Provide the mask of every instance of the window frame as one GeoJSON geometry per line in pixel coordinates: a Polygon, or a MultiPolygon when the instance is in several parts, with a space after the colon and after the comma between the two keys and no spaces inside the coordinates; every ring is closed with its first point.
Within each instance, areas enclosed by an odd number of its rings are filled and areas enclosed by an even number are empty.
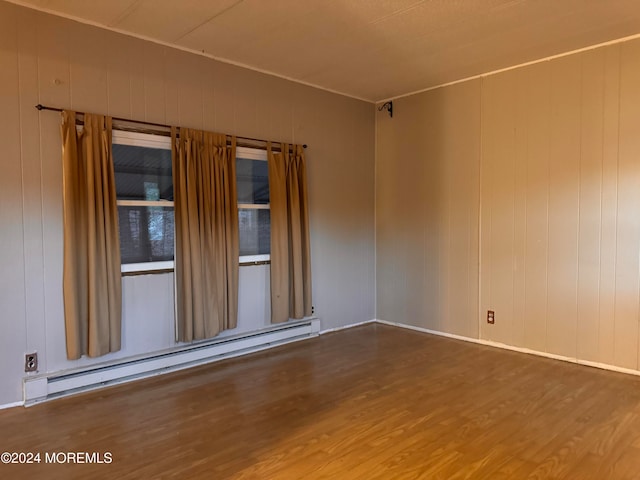
{"type": "MultiPolygon", "coordinates": [[[[133,132],[121,130],[112,130],[112,144],[124,145],[149,148],[153,148],[172,151],[171,137],[154,134],[139,132],[133,132]]],[[[162,272],[174,269],[175,260],[163,261],[121,264],[121,273],[126,274],[136,274],[162,272]]],[[[142,206],[165,207],[174,207],[174,202],[166,200],[116,200],[117,207],[124,206],[142,206]]],[[[174,260],[175,258],[175,241],[174,243],[174,260]]],[[[172,173],[172,182],[173,180],[173,171],[172,173]]]]}
{"type": "MultiPolygon", "coordinates": [[[[135,146],[140,147],[161,149],[171,151],[171,138],[166,136],[154,134],[121,130],[112,130],[112,144],[135,146]]],[[[174,270],[175,260],[170,261],[162,261],[121,264],[121,274],[130,274],[161,273],[174,270]]],[[[268,162],[267,151],[263,149],[239,146],[236,149],[235,162],[238,158],[268,162]]],[[[124,206],[143,206],[174,207],[174,202],[165,200],[116,200],[117,207],[124,206]]],[[[260,254],[256,255],[239,255],[239,265],[249,265],[270,262],[270,254],[260,254]]],[[[237,203],[238,210],[243,209],[270,209],[270,204],[237,203]]],[[[174,259],[175,257],[175,242],[174,244],[174,259]]]]}
{"type": "MultiPolygon", "coordinates": [[[[235,160],[240,159],[263,161],[267,162],[268,158],[267,151],[263,149],[239,146],[236,149],[235,160]]],[[[256,255],[239,255],[239,263],[242,265],[249,265],[259,263],[270,263],[270,254],[260,254],[256,255]]],[[[270,210],[270,204],[237,203],[238,210],[243,209],[256,209],[254,210],[266,209],[270,210]]],[[[236,182],[237,180],[237,171],[236,173],[236,182]]]]}

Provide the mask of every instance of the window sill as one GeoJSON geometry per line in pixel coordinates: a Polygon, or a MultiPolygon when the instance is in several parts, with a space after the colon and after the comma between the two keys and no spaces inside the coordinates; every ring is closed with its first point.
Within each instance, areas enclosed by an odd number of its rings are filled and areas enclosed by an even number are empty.
{"type": "MultiPolygon", "coordinates": [[[[174,273],[174,261],[167,261],[165,262],[155,262],[128,264],[121,264],[121,276],[131,276],[155,274],[174,273]]],[[[270,255],[266,254],[267,255],[253,255],[241,256],[239,259],[239,266],[243,267],[248,266],[270,265],[270,255]]]]}
{"type": "Polygon", "coordinates": [[[253,261],[241,261],[239,264],[240,267],[253,266],[266,265],[270,265],[270,260],[257,260],[253,261]]]}
{"type": "Polygon", "coordinates": [[[163,271],[169,270],[173,271],[174,267],[174,263],[173,259],[168,261],[161,261],[147,262],[135,263],[121,264],[121,271],[123,274],[128,273],[152,273],[155,271],[163,271]]]}
{"type": "Polygon", "coordinates": [[[146,270],[126,271],[122,271],[121,274],[122,277],[138,276],[143,275],[164,274],[169,273],[174,273],[174,268],[168,268],[166,269],[154,269],[146,270]]]}
{"type": "Polygon", "coordinates": [[[256,255],[241,255],[239,258],[239,266],[247,266],[266,265],[270,264],[270,254],[258,254],[256,255]]]}

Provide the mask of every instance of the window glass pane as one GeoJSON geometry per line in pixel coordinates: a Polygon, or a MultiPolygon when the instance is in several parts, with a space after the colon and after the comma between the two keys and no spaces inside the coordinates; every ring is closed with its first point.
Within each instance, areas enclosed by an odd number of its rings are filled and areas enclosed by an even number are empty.
{"type": "Polygon", "coordinates": [[[236,163],[237,189],[238,199],[238,203],[255,204],[269,204],[268,165],[266,161],[237,158],[236,163]]]}
{"type": "Polygon", "coordinates": [[[253,255],[270,254],[270,210],[266,209],[239,209],[239,227],[240,249],[240,256],[249,255],[253,255]]]}
{"type": "Polygon", "coordinates": [[[173,200],[172,171],[171,150],[127,145],[112,144],[117,198],[123,200],[173,200]]]}
{"type": "Polygon", "coordinates": [[[174,207],[118,206],[121,253],[121,264],[163,261],[174,260],[174,207]]]}

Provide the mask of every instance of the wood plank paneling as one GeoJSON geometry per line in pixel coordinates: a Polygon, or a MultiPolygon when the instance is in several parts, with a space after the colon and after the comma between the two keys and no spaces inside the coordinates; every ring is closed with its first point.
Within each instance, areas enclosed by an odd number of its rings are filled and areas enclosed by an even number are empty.
{"type": "Polygon", "coordinates": [[[178,52],[168,48],[166,52],[173,52],[177,54],[175,60],[170,60],[167,57],[167,67],[171,71],[166,74],[171,83],[175,83],[177,87],[178,109],[178,116],[175,122],[170,121],[170,123],[188,127],[202,129],[204,121],[203,100],[203,63],[208,60],[192,55],[183,55],[182,52],[178,52]],[[185,77],[183,72],[190,72],[189,76],[185,77]]]}
{"type": "MultiPolygon", "coordinates": [[[[148,81],[152,78],[147,76],[147,70],[151,67],[147,64],[146,43],[138,41],[133,45],[127,45],[122,53],[127,59],[127,71],[129,74],[129,84],[128,93],[130,100],[131,119],[139,119],[150,120],[147,110],[148,81]]],[[[164,119],[163,113],[162,116],[158,115],[158,118],[164,119]]],[[[113,92],[109,94],[112,96],[117,94],[113,92]]],[[[158,109],[158,104],[152,106],[158,109]]],[[[163,120],[157,120],[158,123],[163,120]]],[[[163,108],[163,105],[159,107],[163,108]]]]}
{"type": "Polygon", "coordinates": [[[46,368],[46,333],[44,291],[44,241],[42,216],[43,206],[43,198],[40,186],[43,182],[39,143],[32,140],[40,135],[40,121],[38,112],[34,107],[38,102],[38,45],[37,22],[24,22],[25,27],[18,30],[18,69],[20,81],[19,87],[20,113],[20,142],[23,184],[25,188],[23,192],[23,215],[25,279],[26,337],[27,341],[26,350],[30,352],[38,352],[42,369],[46,368]]]}
{"type": "Polygon", "coordinates": [[[580,104],[581,64],[579,56],[569,56],[552,63],[551,78],[551,108],[549,150],[549,220],[547,348],[549,352],[574,357],[576,350],[577,302],[578,233],[580,178],[579,172],[580,152],[580,104]]]}
{"type": "Polygon", "coordinates": [[[513,274],[513,303],[511,344],[523,348],[525,344],[525,315],[526,281],[527,215],[527,179],[528,167],[527,163],[528,151],[527,147],[528,137],[527,120],[528,108],[527,85],[525,77],[528,73],[523,70],[517,70],[515,82],[514,123],[515,128],[514,137],[514,152],[513,156],[514,168],[514,219],[513,231],[514,251],[513,274]]]}
{"type": "Polygon", "coordinates": [[[636,214],[640,200],[640,168],[637,161],[640,143],[636,130],[640,120],[640,42],[635,40],[519,69],[485,78],[483,85],[482,145],[481,322],[487,308],[492,305],[496,311],[496,326],[481,326],[482,338],[561,355],[636,369],[638,365],[638,310],[640,279],[640,217],[636,214]]]}
{"type": "Polygon", "coordinates": [[[203,129],[213,132],[216,132],[216,118],[215,97],[215,93],[214,89],[215,85],[214,72],[214,65],[210,62],[204,62],[202,69],[202,99],[203,121],[203,129]]]}
{"type": "Polygon", "coordinates": [[[107,78],[106,55],[101,53],[107,46],[110,34],[102,30],[86,25],[80,25],[77,33],[77,37],[71,38],[68,51],[69,57],[69,75],[70,101],[69,108],[79,111],[86,111],[105,114],[108,110],[108,93],[107,78]]]}
{"type": "MultiPolygon", "coordinates": [[[[39,138],[29,134],[30,140],[39,142],[42,170],[42,185],[30,185],[32,189],[41,191],[43,201],[42,222],[44,249],[43,258],[44,265],[46,358],[42,368],[47,368],[54,363],[55,355],[66,357],[64,329],[64,308],[62,294],[63,240],[62,191],[62,164],[61,160],[60,119],[59,115],[43,115],[39,113],[40,129],[39,138]]],[[[73,42],[64,20],[55,18],[47,22],[43,16],[37,16],[35,20],[38,26],[38,88],[36,92],[42,104],[60,107],[71,107],[70,63],[69,50],[73,42]]],[[[101,113],[91,108],[91,112],[101,113]]]]}
{"type": "Polygon", "coordinates": [[[237,67],[230,65],[219,63],[213,63],[214,71],[213,76],[214,82],[214,103],[216,131],[238,134],[238,132],[235,121],[235,101],[234,78],[237,67]]]}
{"type": "Polygon", "coordinates": [[[413,97],[394,101],[394,118],[379,113],[378,120],[376,183],[377,258],[376,263],[377,291],[377,314],[378,318],[469,336],[477,336],[478,282],[478,223],[480,130],[479,126],[481,81],[475,81],[450,89],[439,89],[413,97]]]}
{"type": "Polygon", "coordinates": [[[640,256],[640,216],[637,209],[640,204],[640,165],[638,158],[640,151],[640,137],[638,130],[640,119],[640,42],[628,42],[621,46],[620,69],[620,90],[618,172],[618,203],[616,279],[614,360],[616,364],[630,368],[637,368],[638,356],[638,307],[640,280],[639,276],[640,256]]]}
{"type": "Polygon", "coordinates": [[[483,182],[481,204],[484,232],[491,236],[482,239],[484,259],[491,259],[482,265],[482,286],[481,317],[486,318],[487,309],[495,311],[497,317],[495,325],[488,325],[486,321],[481,323],[481,330],[484,338],[508,344],[512,342],[512,331],[514,311],[514,272],[515,194],[516,110],[517,106],[515,78],[518,72],[509,72],[509,75],[484,80],[483,86],[482,177],[483,182]]]}
{"type": "Polygon", "coordinates": [[[26,293],[25,254],[31,253],[31,243],[28,252],[25,247],[24,216],[24,198],[28,193],[23,182],[23,163],[21,159],[21,137],[20,78],[18,46],[19,42],[18,24],[0,16],[0,45],[6,45],[6,48],[0,48],[0,116],[0,141],[2,148],[0,159],[2,185],[0,189],[0,224],[2,228],[0,235],[0,260],[4,274],[0,274],[0,327],[2,331],[0,338],[0,369],[13,372],[12,382],[2,382],[5,386],[0,389],[0,404],[14,402],[20,394],[20,384],[15,381],[16,375],[23,367],[24,350],[26,346],[26,293]]]}
{"type": "MultiPolygon", "coordinates": [[[[41,371],[73,368],[140,353],[150,353],[174,346],[172,275],[131,277],[125,281],[124,348],[119,352],[98,359],[66,360],[62,290],[62,176],[60,156],[60,117],[52,112],[37,112],[33,107],[36,103],[132,118],[286,141],[299,138],[311,146],[307,152],[309,166],[310,216],[314,225],[311,241],[314,304],[327,329],[370,320],[374,317],[374,151],[374,107],[368,103],[310,88],[191,54],[34,11],[0,1],[0,82],[2,111],[0,137],[3,144],[3,174],[0,181],[1,253],[7,257],[0,275],[3,315],[0,324],[0,378],[6,387],[0,390],[0,405],[20,400],[25,348],[39,350],[41,371]]],[[[257,267],[255,274],[243,275],[243,317],[234,333],[241,333],[264,326],[268,320],[268,279],[263,268],[257,267]]]]}
{"type": "Polygon", "coordinates": [[[461,233],[457,228],[460,211],[455,205],[464,203],[463,185],[479,184],[480,271],[477,289],[480,305],[477,317],[480,338],[590,361],[637,369],[639,353],[640,245],[640,167],[637,160],[640,150],[640,40],[637,39],[484,77],[481,83],[481,115],[474,130],[460,121],[456,132],[458,144],[467,144],[479,128],[482,139],[479,177],[465,182],[465,173],[454,163],[451,149],[434,148],[440,138],[448,136],[448,115],[454,115],[453,86],[396,100],[397,116],[393,120],[378,115],[377,228],[378,317],[455,333],[458,318],[474,277],[469,273],[466,284],[460,274],[474,260],[461,254],[461,233]],[[423,178],[425,223],[401,224],[397,211],[417,199],[404,191],[417,189],[416,178],[423,178]],[[423,320],[407,319],[409,305],[418,298],[425,299],[423,320]],[[424,244],[425,255],[406,254],[411,238],[424,244]],[[408,179],[396,168],[401,160],[405,169],[413,167],[414,176],[408,179]],[[496,311],[496,325],[486,324],[486,311],[496,311]],[[423,280],[416,280],[415,269],[424,271],[423,280]],[[424,133],[408,137],[403,130],[424,133]]]}
{"type": "MultiPolygon", "coordinates": [[[[443,126],[429,112],[440,112],[445,108],[439,96],[432,95],[423,97],[415,107],[408,102],[398,106],[407,109],[406,119],[416,119],[414,108],[418,108],[419,119],[425,120],[415,122],[414,129],[421,133],[411,144],[402,145],[407,159],[415,158],[415,152],[420,152],[420,160],[424,165],[424,180],[430,186],[422,189],[424,203],[418,211],[416,228],[420,239],[425,240],[417,258],[413,259],[413,264],[423,271],[416,286],[417,296],[423,303],[423,317],[414,321],[422,321],[427,328],[440,329],[446,325],[444,317],[447,307],[443,284],[448,277],[446,267],[449,259],[441,253],[442,246],[447,244],[443,239],[447,220],[443,212],[446,207],[446,198],[444,193],[447,183],[443,173],[443,167],[438,161],[430,161],[443,155],[439,141],[443,134],[443,126]]],[[[378,281],[378,295],[382,295],[388,287],[388,278],[383,278],[380,282],[380,272],[376,269],[378,281]]],[[[400,200],[396,208],[402,208],[402,183],[396,185],[396,194],[400,200]]],[[[396,171],[392,160],[386,158],[387,168],[396,171]]],[[[394,131],[401,131],[405,129],[404,125],[394,125],[394,131]]],[[[405,295],[412,295],[413,285],[408,285],[405,295]]],[[[383,319],[389,316],[388,312],[381,314],[378,309],[378,316],[383,319]]],[[[386,256],[387,251],[378,249],[378,259],[381,253],[386,256]]],[[[378,119],[378,128],[382,127],[382,119],[378,119]]],[[[380,183],[385,182],[379,171],[380,183]]],[[[395,124],[390,117],[387,123],[395,124]]],[[[407,171],[411,175],[410,163],[407,171]]],[[[402,271],[400,266],[394,273],[402,271]]],[[[382,163],[380,154],[377,162],[382,163]]],[[[381,219],[377,214],[376,222],[381,219]]],[[[400,251],[397,246],[391,248],[400,251]]]]}
{"type": "Polygon", "coordinates": [[[254,72],[250,74],[246,71],[239,70],[234,83],[234,117],[235,127],[237,132],[246,132],[245,135],[254,137],[259,136],[257,128],[257,97],[259,93],[260,87],[256,88],[255,83],[252,77],[254,72]]]}
{"type": "Polygon", "coordinates": [[[616,273],[617,239],[618,179],[619,170],[618,165],[619,139],[618,135],[619,123],[619,77],[620,45],[615,45],[605,49],[603,105],[603,157],[602,169],[601,234],[599,310],[599,327],[598,344],[599,361],[614,365],[616,273]]]}
{"type": "MultiPolygon", "coordinates": [[[[144,109],[145,113],[144,120],[157,123],[167,123],[167,103],[171,103],[174,105],[173,112],[174,117],[177,116],[176,95],[175,91],[171,92],[172,96],[169,101],[165,92],[166,88],[165,67],[165,47],[150,43],[144,42],[140,49],[144,50],[142,60],[144,67],[144,109]]],[[[137,92],[132,91],[132,95],[137,92]]]]}
{"type": "Polygon", "coordinates": [[[478,318],[480,338],[486,338],[490,335],[485,324],[485,320],[492,298],[492,286],[493,262],[484,260],[491,257],[493,233],[492,229],[493,175],[489,173],[493,169],[495,146],[494,142],[487,142],[486,139],[494,136],[495,125],[493,105],[491,99],[493,95],[491,84],[487,84],[486,79],[482,79],[481,100],[481,126],[480,130],[482,136],[480,158],[480,197],[479,202],[480,214],[480,237],[479,241],[480,245],[479,287],[479,301],[480,305],[478,318]]]}
{"type": "Polygon", "coordinates": [[[605,50],[599,49],[587,53],[582,57],[581,114],[580,180],[578,255],[578,294],[577,357],[593,361],[599,361],[598,348],[599,320],[600,303],[599,298],[600,282],[601,228],[603,125],[603,114],[604,68],[605,50]]]}
{"type": "Polygon", "coordinates": [[[109,39],[103,49],[105,57],[105,64],[107,71],[107,93],[108,115],[124,118],[144,118],[143,108],[137,107],[138,116],[133,116],[133,103],[132,93],[137,86],[137,95],[141,97],[136,100],[136,104],[140,105],[140,98],[144,99],[143,92],[143,76],[142,71],[143,65],[142,61],[134,66],[132,51],[128,46],[128,39],[119,35],[109,39]]]}
{"type": "Polygon", "coordinates": [[[525,124],[521,126],[526,132],[526,178],[527,178],[525,203],[526,219],[526,229],[524,266],[525,272],[524,325],[524,347],[546,352],[547,313],[548,267],[549,195],[549,141],[550,127],[548,119],[551,111],[551,72],[549,63],[542,63],[523,69],[524,76],[520,78],[525,86],[523,93],[526,99],[526,107],[525,124]]]}
{"type": "Polygon", "coordinates": [[[481,87],[480,81],[472,84],[467,89],[443,91],[444,105],[442,116],[444,125],[444,151],[449,157],[447,173],[449,210],[448,217],[448,235],[449,250],[447,270],[449,280],[447,302],[449,314],[446,320],[454,334],[477,336],[478,286],[478,261],[479,169],[480,133],[477,128],[477,123],[480,116],[481,104],[479,92],[481,87]],[[458,129],[468,132],[468,136],[464,142],[459,141],[458,129]],[[453,108],[449,109],[445,106],[450,104],[453,108]]]}
{"type": "MultiPolygon", "coordinates": [[[[158,99],[158,102],[164,104],[164,111],[165,115],[164,124],[183,126],[180,123],[180,115],[179,98],[181,87],[187,88],[187,85],[182,85],[180,81],[184,71],[180,69],[181,59],[181,52],[165,47],[162,48],[163,65],[164,69],[161,75],[164,80],[163,84],[164,88],[162,93],[162,97],[158,99]]],[[[185,84],[192,83],[189,79],[185,84]]],[[[196,113],[201,113],[199,108],[196,113]]]]}

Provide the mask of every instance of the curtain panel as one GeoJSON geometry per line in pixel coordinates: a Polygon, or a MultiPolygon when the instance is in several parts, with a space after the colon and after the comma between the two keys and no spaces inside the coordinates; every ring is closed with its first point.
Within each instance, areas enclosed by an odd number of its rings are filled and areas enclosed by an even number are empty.
{"type": "Polygon", "coordinates": [[[178,131],[174,126],[172,134],[175,228],[175,271],[176,283],[178,340],[185,342],[213,337],[223,330],[235,328],[237,324],[239,260],[238,219],[235,167],[235,136],[232,140],[232,145],[228,147],[225,135],[183,128],[178,131]]]}
{"type": "Polygon", "coordinates": [[[312,315],[310,249],[307,184],[304,151],[302,145],[294,145],[291,153],[288,144],[282,144],[280,152],[273,152],[270,141],[267,146],[268,150],[268,158],[271,222],[271,323],[284,322],[291,318],[297,319],[312,315]]]}
{"type": "Polygon", "coordinates": [[[121,287],[120,256],[115,181],[111,149],[112,133],[111,117],[84,113],[84,126],[79,132],[76,127],[76,114],[72,111],[63,111],[61,131],[62,139],[63,177],[64,249],[63,285],[67,358],[77,359],[84,355],[95,357],[120,350],[121,344],[121,287]]]}

